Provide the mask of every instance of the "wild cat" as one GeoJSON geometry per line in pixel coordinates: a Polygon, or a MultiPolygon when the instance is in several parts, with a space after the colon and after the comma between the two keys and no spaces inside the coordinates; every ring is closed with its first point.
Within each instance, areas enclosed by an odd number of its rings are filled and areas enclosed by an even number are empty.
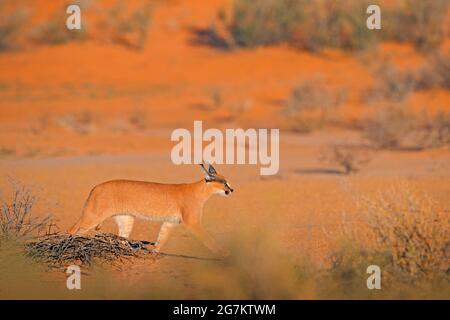
{"type": "Polygon", "coordinates": [[[128,238],[132,230],[135,218],[162,222],[155,246],[154,251],[159,252],[166,242],[173,226],[182,223],[203,242],[205,246],[215,253],[224,256],[228,255],[227,250],[223,249],[205,230],[202,225],[202,213],[204,204],[212,194],[217,194],[228,197],[234,191],[225,177],[217,173],[213,166],[202,162],[201,167],[206,174],[205,178],[197,182],[182,184],[166,184],[150,182],[125,180],[115,180],[102,183],[94,187],[91,191],[86,202],[80,220],[67,231],[71,234],[83,234],[94,228],[98,230],[104,220],[113,217],[118,225],[119,236],[128,238]]]}

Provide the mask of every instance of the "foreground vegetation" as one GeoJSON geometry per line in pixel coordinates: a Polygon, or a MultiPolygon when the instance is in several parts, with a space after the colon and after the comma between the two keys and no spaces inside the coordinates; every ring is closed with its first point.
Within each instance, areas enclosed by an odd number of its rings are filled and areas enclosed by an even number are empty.
{"type": "Polygon", "coordinates": [[[1,242],[0,251],[0,297],[5,298],[185,298],[262,298],[295,299],[314,298],[318,299],[337,298],[345,299],[426,298],[449,298],[449,251],[450,245],[448,213],[430,196],[402,181],[383,191],[358,197],[355,204],[358,212],[359,221],[342,221],[342,228],[332,238],[335,245],[330,256],[319,266],[310,259],[307,252],[295,258],[286,255],[285,249],[281,249],[269,234],[258,233],[255,244],[248,248],[238,244],[248,243],[250,239],[243,233],[231,245],[233,249],[231,257],[225,261],[206,262],[200,263],[185,280],[194,281],[196,286],[194,291],[183,285],[184,281],[175,281],[169,284],[143,281],[147,275],[143,273],[138,282],[124,281],[125,272],[134,262],[125,261],[119,271],[104,265],[92,265],[84,270],[89,280],[83,282],[82,290],[67,290],[65,286],[66,275],[62,272],[46,270],[46,265],[34,262],[24,255],[23,246],[26,240],[16,238],[1,242]],[[368,275],[367,267],[371,265],[378,265],[381,271],[381,290],[369,290],[366,285],[368,275]]]}

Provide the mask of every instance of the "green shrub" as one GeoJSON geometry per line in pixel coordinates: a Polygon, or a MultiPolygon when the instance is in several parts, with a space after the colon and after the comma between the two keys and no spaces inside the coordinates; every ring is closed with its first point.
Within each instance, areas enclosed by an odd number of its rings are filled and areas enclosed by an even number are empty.
{"type": "Polygon", "coordinates": [[[330,47],[339,48],[347,50],[354,50],[363,49],[372,45],[376,42],[379,31],[375,30],[369,30],[366,25],[366,10],[369,4],[369,1],[349,1],[339,0],[335,1],[323,0],[315,0],[309,2],[305,9],[307,13],[306,17],[299,27],[291,39],[294,46],[313,51],[319,50],[325,47],[330,47]]]}
{"type": "Polygon", "coordinates": [[[303,6],[304,0],[261,0],[257,1],[249,0],[235,0],[233,7],[233,15],[230,23],[228,27],[236,45],[243,47],[253,47],[263,45],[277,44],[288,41],[303,18],[303,6]]]}
{"type": "Polygon", "coordinates": [[[336,1],[322,0],[307,1],[303,0],[261,0],[257,1],[243,0],[235,0],[233,4],[232,15],[229,20],[222,11],[219,15],[221,20],[225,22],[227,28],[233,40],[233,45],[240,47],[252,47],[284,43],[288,43],[293,46],[314,51],[327,46],[345,49],[362,49],[374,41],[374,31],[368,30],[366,26],[366,9],[369,2],[363,1],[348,1],[340,0],[336,1]]]}
{"type": "Polygon", "coordinates": [[[382,6],[382,30],[369,30],[366,25],[367,15],[366,11],[371,2],[366,0],[242,0],[234,0],[229,18],[223,10],[218,13],[218,17],[228,31],[231,40],[217,41],[221,37],[216,33],[218,28],[210,28],[209,32],[211,39],[215,39],[214,43],[226,43],[230,46],[234,46],[247,48],[285,43],[298,48],[314,51],[327,47],[332,47],[350,50],[357,50],[369,47],[383,39],[413,43],[417,47],[421,49],[436,48],[445,37],[444,24],[449,2],[445,0],[428,1],[416,0],[396,1],[388,6],[382,6]]]}

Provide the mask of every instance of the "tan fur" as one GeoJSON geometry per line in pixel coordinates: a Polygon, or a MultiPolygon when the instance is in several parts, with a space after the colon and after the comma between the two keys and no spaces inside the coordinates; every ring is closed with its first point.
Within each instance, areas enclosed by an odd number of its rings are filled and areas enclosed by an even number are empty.
{"type": "Polygon", "coordinates": [[[163,184],[150,182],[123,180],[116,180],[103,183],[98,185],[93,188],[87,200],[80,219],[68,232],[72,234],[83,234],[94,228],[99,228],[104,220],[114,217],[119,228],[119,236],[128,237],[131,232],[135,219],[145,219],[163,222],[154,251],[159,251],[166,241],[172,226],[182,223],[193,233],[202,240],[209,249],[218,254],[226,255],[226,251],[220,247],[202,227],[202,212],[204,204],[211,195],[218,193],[224,195],[233,191],[227,183],[225,178],[217,174],[213,176],[221,182],[203,180],[187,184],[163,184]]]}

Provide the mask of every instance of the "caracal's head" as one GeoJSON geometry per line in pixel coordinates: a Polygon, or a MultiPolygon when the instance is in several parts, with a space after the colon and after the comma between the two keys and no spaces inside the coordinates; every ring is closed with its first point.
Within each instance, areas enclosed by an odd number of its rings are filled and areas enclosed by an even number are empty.
{"type": "Polygon", "coordinates": [[[227,197],[234,191],[231,187],[226,178],[218,173],[211,164],[204,163],[200,164],[206,174],[205,181],[207,186],[212,194],[218,194],[227,197]]]}

